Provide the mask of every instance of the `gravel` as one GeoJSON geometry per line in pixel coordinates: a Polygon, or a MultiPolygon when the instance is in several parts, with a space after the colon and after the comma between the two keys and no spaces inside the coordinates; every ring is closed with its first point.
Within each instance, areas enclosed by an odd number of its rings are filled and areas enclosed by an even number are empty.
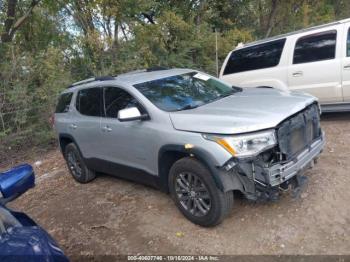
{"type": "Polygon", "coordinates": [[[350,192],[348,188],[350,181],[350,120],[350,114],[343,114],[330,114],[322,116],[322,125],[326,133],[327,145],[316,166],[305,174],[309,177],[308,186],[298,199],[292,199],[287,193],[276,203],[255,204],[240,198],[236,198],[234,207],[229,217],[221,225],[209,229],[196,226],[184,218],[172,202],[169,196],[151,188],[116,178],[102,175],[89,184],[77,184],[69,174],[59,150],[55,150],[31,158],[35,164],[35,169],[39,179],[36,187],[15,201],[9,206],[27,213],[54,236],[68,256],[88,255],[147,254],[269,254],[350,254],[350,192]]]}

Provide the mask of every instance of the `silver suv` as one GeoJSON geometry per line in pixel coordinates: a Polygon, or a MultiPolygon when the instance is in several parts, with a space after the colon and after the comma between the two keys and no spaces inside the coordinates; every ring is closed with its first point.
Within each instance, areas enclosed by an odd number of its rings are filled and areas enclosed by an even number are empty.
{"type": "Polygon", "coordinates": [[[320,110],[316,99],[310,95],[277,90],[265,87],[244,89],[231,86],[212,76],[195,70],[154,68],[110,77],[91,78],[74,84],[65,90],[60,96],[55,115],[55,126],[58,136],[60,147],[73,177],[79,182],[86,183],[94,179],[97,171],[152,185],[170,193],[180,211],[191,221],[202,226],[212,226],[220,223],[229,212],[233,204],[234,191],[238,191],[251,200],[276,200],[282,190],[291,189],[291,192],[298,192],[307,179],[302,174],[305,169],[312,166],[324,147],[324,136],[320,126],[320,110]]]}

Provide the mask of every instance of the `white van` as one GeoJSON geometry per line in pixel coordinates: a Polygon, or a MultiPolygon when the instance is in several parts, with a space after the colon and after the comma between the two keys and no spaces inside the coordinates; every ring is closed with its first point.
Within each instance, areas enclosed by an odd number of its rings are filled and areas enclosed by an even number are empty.
{"type": "Polygon", "coordinates": [[[278,36],[243,45],[230,52],[226,58],[220,72],[220,78],[236,86],[246,87],[267,86],[279,89],[288,90],[297,90],[312,94],[318,98],[322,106],[322,111],[350,111],[350,18],[347,19],[278,36]]]}

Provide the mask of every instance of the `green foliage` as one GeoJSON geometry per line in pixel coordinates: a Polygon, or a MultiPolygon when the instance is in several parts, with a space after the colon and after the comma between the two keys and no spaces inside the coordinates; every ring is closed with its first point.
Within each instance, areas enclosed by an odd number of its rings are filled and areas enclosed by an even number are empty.
{"type": "Polygon", "coordinates": [[[240,42],[247,42],[270,35],[274,35],[347,17],[350,6],[350,1],[338,0],[244,0],[219,1],[215,0],[185,0],[181,1],[165,0],[121,0],[117,1],[107,0],[98,0],[82,1],[78,0],[40,1],[27,0],[23,1],[5,0],[0,8],[0,36],[6,31],[7,9],[10,3],[15,3],[14,18],[16,22],[29,14],[8,42],[0,42],[0,146],[18,144],[45,144],[52,138],[53,134],[47,121],[53,110],[58,93],[72,82],[96,75],[116,74],[157,65],[173,67],[184,67],[201,69],[212,74],[216,74],[215,53],[215,28],[217,32],[219,67],[228,53],[240,42]],[[30,9],[34,2],[34,9],[30,9]]]}

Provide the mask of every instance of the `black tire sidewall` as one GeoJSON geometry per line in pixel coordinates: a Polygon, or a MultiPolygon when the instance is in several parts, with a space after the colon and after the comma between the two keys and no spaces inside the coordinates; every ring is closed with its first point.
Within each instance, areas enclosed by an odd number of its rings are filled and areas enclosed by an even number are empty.
{"type": "Polygon", "coordinates": [[[64,154],[66,160],[67,166],[72,176],[77,182],[82,183],[86,183],[90,181],[94,178],[94,174],[93,171],[89,170],[85,163],[83,158],[80,153],[79,149],[77,147],[74,143],[71,143],[66,146],[64,154]],[[69,167],[68,161],[67,160],[68,154],[69,152],[73,152],[77,158],[80,163],[82,171],[81,176],[77,176],[74,174],[73,173],[69,167]]]}
{"type": "Polygon", "coordinates": [[[214,181],[208,168],[196,159],[191,157],[187,157],[182,159],[181,159],[174,163],[170,170],[169,177],[169,187],[170,193],[176,205],[187,219],[188,219],[194,223],[199,225],[208,227],[217,225],[221,222],[227,212],[226,211],[226,204],[225,200],[224,193],[218,189],[214,181]],[[200,217],[195,216],[183,208],[176,194],[175,189],[176,179],[176,175],[183,172],[190,172],[200,178],[207,188],[209,192],[211,199],[211,208],[207,215],[200,217]]]}

